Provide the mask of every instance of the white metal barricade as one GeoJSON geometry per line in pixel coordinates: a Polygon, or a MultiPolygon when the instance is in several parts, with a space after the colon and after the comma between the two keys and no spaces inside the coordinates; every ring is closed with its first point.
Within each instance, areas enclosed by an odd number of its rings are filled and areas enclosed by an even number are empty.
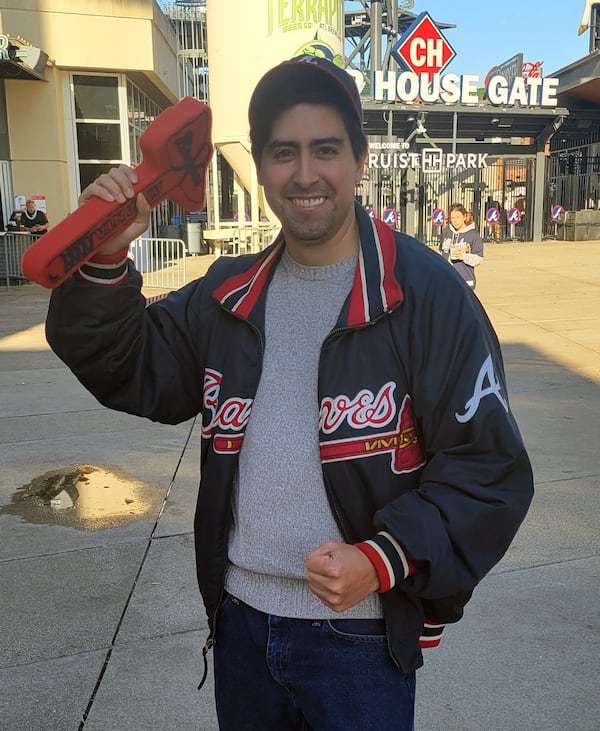
{"type": "Polygon", "coordinates": [[[271,244],[279,231],[280,227],[273,225],[262,225],[260,226],[242,226],[232,230],[233,237],[232,244],[233,254],[248,253],[254,253],[262,250],[271,244]]]}
{"type": "Polygon", "coordinates": [[[186,248],[183,240],[170,238],[149,238],[143,237],[135,240],[130,246],[129,253],[136,267],[143,274],[143,282],[145,287],[175,290],[187,284],[186,259],[186,248]]]}
{"type": "Polygon", "coordinates": [[[21,260],[26,249],[40,237],[28,233],[20,232],[0,232],[0,286],[12,286],[21,284],[26,280],[23,274],[21,266],[21,260]]]}
{"type": "Polygon", "coordinates": [[[272,243],[280,230],[279,226],[272,224],[262,224],[258,226],[247,225],[243,226],[229,226],[218,229],[206,229],[203,234],[205,242],[210,242],[209,246],[216,257],[229,254],[236,255],[261,251],[272,243]]]}

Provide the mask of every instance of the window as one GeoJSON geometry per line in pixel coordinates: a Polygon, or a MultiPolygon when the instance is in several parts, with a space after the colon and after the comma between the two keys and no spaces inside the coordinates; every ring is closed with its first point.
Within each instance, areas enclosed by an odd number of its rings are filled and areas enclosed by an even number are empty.
{"type": "Polygon", "coordinates": [[[77,132],[78,154],[80,160],[85,159],[96,159],[117,160],[121,159],[120,125],[116,124],[94,123],[81,123],[77,122],[77,132]]]}
{"type": "Polygon", "coordinates": [[[120,117],[118,91],[118,76],[74,75],[73,80],[74,96],[76,116],[78,120],[109,119],[118,121],[120,117]]]}
{"type": "Polygon", "coordinates": [[[77,154],[79,169],[80,186],[82,190],[99,175],[125,160],[121,137],[121,119],[119,97],[119,77],[115,75],[108,76],[75,74],[73,78],[73,93],[76,122],[77,154]]]}
{"type": "MultiPolygon", "coordinates": [[[[127,83],[127,108],[129,153],[131,165],[138,165],[141,161],[141,153],[139,147],[139,138],[147,128],[161,112],[162,108],[158,105],[141,89],[128,78],[127,83]]],[[[177,213],[181,214],[176,205],[167,199],[153,210],[151,227],[153,231],[160,232],[163,227],[172,222],[177,213]]]]}
{"type": "MultiPolygon", "coordinates": [[[[146,93],[123,74],[72,74],[72,89],[75,114],[76,148],[80,187],[81,191],[101,174],[122,163],[137,165],[141,162],[139,139],[141,135],[162,110],[146,93]]],[[[174,204],[164,201],[152,213],[152,230],[156,231],[162,225],[169,222],[174,214],[174,204]]]]}

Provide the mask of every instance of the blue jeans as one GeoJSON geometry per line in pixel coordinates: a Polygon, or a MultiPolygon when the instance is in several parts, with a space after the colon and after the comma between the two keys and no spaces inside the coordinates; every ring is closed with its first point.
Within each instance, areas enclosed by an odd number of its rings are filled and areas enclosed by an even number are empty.
{"type": "Polygon", "coordinates": [[[384,620],[299,620],[264,614],[227,594],[217,618],[214,658],[216,706],[220,731],[287,731],[312,729],[318,731],[413,731],[414,725],[415,673],[403,674],[388,656],[384,620]]]}

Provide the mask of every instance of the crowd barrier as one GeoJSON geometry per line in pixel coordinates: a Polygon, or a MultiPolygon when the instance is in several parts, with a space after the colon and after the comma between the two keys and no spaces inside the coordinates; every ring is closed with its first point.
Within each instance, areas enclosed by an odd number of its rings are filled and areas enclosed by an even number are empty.
{"type": "Polygon", "coordinates": [[[143,237],[135,240],[130,246],[129,253],[136,267],[142,274],[145,288],[178,289],[187,283],[186,260],[186,248],[183,240],[170,238],[149,238],[143,237]]]}
{"type": "MultiPolygon", "coordinates": [[[[143,274],[144,286],[151,288],[170,289],[177,289],[187,284],[186,258],[187,252],[184,240],[172,238],[153,238],[141,237],[132,242],[129,253],[137,269],[143,274]]],[[[214,255],[247,253],[260,251],[272,243],[279,231],[278,227],[269,225],[256,227],[248,226],[232,228],[224,232],[220,232],[219,240],[214,240],[214,255]]],[[[26,249],[40,237],[25,233],[0,232],[0,286],[14,286],[26,281],[21,268],[21,260],[26,249]]]]}
{"type": "MultiPolygon", "coordinates": [[[[157,238],[139,238],[131,244],[130,255],[139,271],[143,274],[145,287],[168,289],[178,289],[186,283],[186,250],[184,242],[179,239],[157,238]]],[[[21,261],[24,253],[29,246],[38,240],[38,236],[20,232],[0,232],[0,286],[17,286],[27,281],[22,272],[21,261]]]]}
{"type": "Polygon", "coordinates": [[[261,251],[272,243],[280,230],[278,226],[271,224],[264,224],[257,226],[234,226],[217,229],[206,229],[203,234],[204,240],[208,243],[209,249],[215,256],[228,255],[236,255],[261,251]]]}
{"type": "Polygon", "coordinates": [[[270,245],[274,240],[280,228],[276,226],[267,226],[263,225],[258,227],[248,226],[239,227],[233,230],[232,253],[236,254],[245,253],[254,253],[260,251],[270,245]]]}
{"type": "Polygon", "coordinates": [[[26,281],[21,268],[21,260],[26,249],[40,237],[22,232],[0,232],[0,286],[5,286],[7,287],[19,285],[26,281]]]}

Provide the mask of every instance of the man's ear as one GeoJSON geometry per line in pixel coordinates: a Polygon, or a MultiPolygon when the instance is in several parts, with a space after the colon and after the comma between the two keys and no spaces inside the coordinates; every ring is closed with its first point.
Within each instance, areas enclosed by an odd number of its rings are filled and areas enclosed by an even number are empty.
{"type": "Polygon", "coordinates": [[[363,179],[366,169],[366,164],[368,152],[368,147],[366,147],[365,150],[357,162],[355,180],[356,185],[363,179]]]}

